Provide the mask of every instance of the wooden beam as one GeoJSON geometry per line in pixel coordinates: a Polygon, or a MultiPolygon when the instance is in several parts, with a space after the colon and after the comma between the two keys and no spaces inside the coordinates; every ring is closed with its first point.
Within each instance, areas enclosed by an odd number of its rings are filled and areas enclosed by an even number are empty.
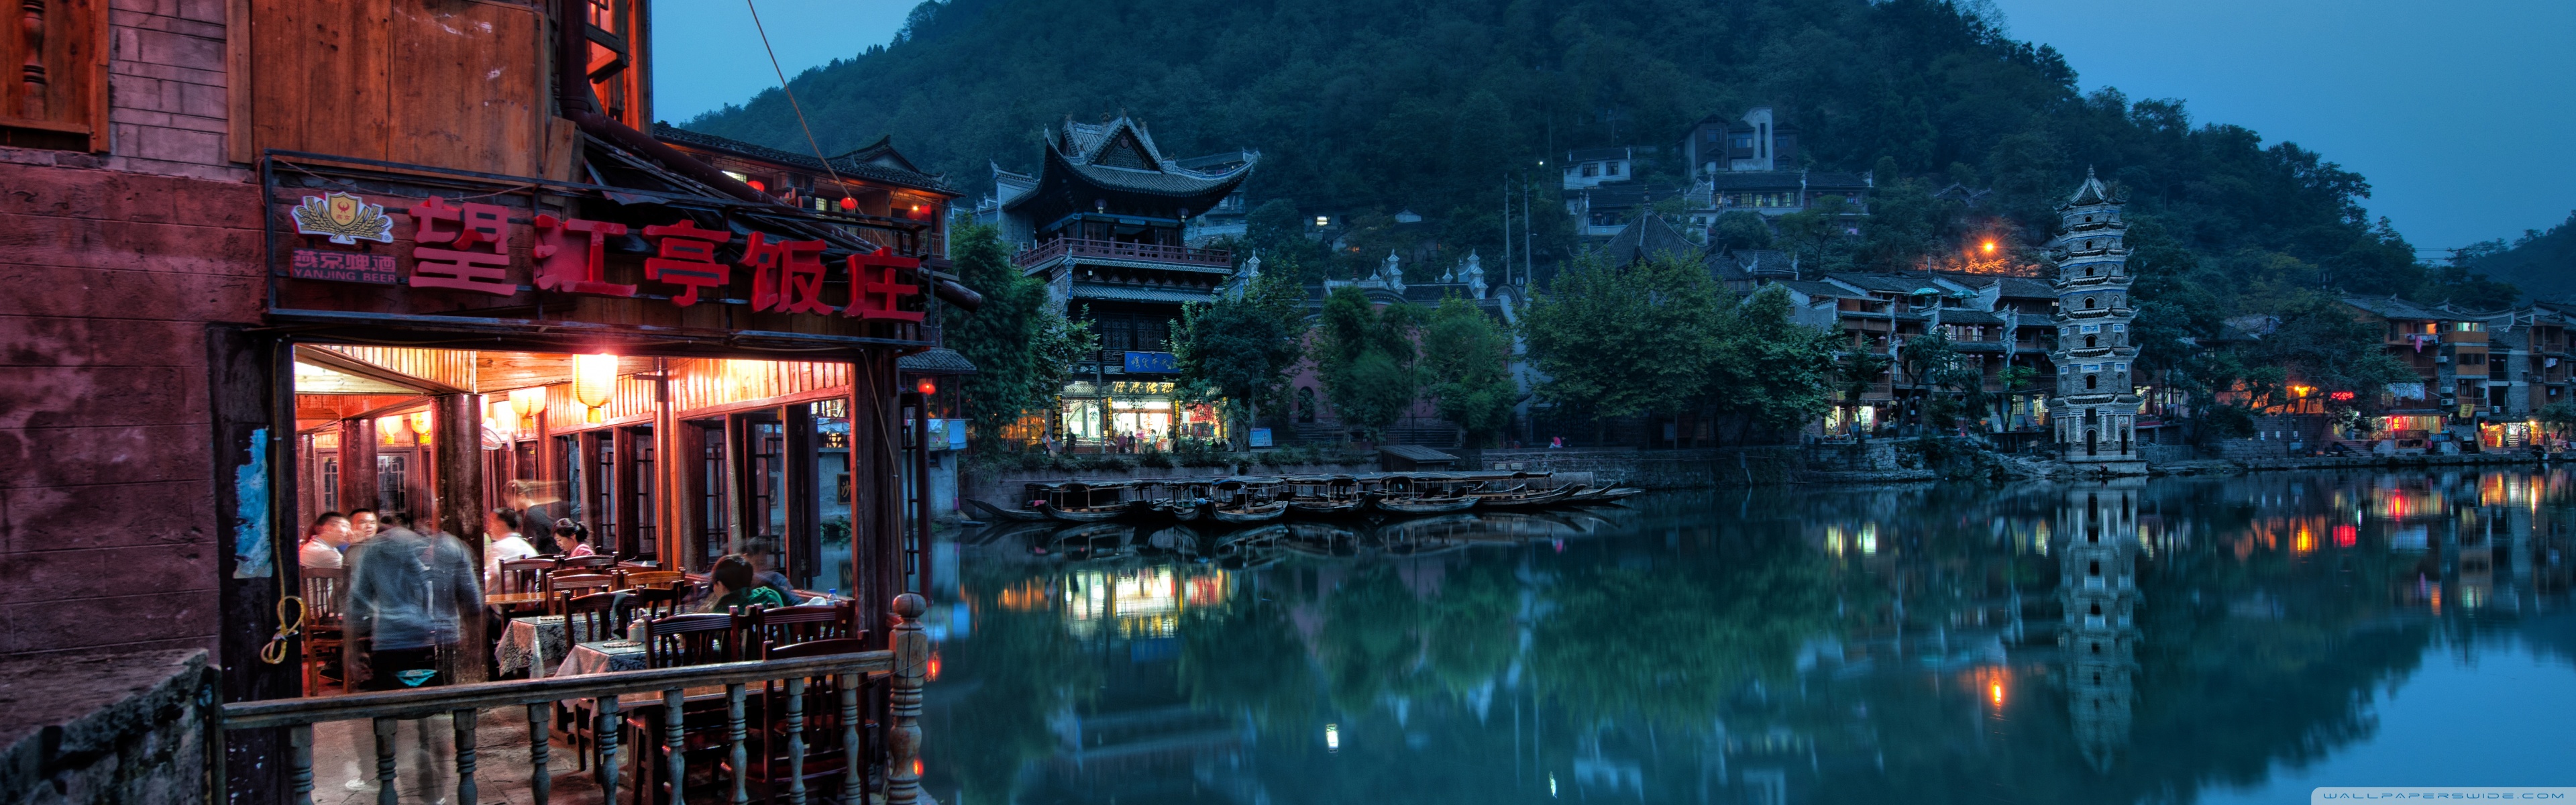
{"type": "Polygon", "coordinates": [[[294,357],[298,362],[307,363],[337,372],[369,379],[425,394],[464,394],[467,390],[435,381],[406,374],[352,357],[334,350],[299,346],[294,357]]]}

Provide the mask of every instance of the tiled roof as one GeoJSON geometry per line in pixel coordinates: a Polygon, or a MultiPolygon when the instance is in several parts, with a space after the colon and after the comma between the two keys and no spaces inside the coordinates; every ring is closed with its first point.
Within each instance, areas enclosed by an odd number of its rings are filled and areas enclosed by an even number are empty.
{"type": "Polygon", "coordinates": [[[2347,304],[2387,318],[2437,320],[2459,318],[2456,314],[2441,312],[2391,297],[2345,296],[2342,300],[2347,304]]]}
{"type": "Polygon", "coordinates": [[[1803,280],[1783,280],[1772,283],[1801,293],[1814,298],[1834,298],[1869,299],[1867,295],[1853,292],[1843,287],[1823,282],[1803,280]]]}
{"type": "Polygon", "coordinates": [[[979,370],[961,354],[949,348],[935,347],[920,353],[903,356],[898,359],[898,367],[900,371],[922,374],[974,374],[979,370]]]}
{"type": "MultiPolygon", "coordinates": [[[[944,182],[944,178],[880,164],[893,151],[888,140],[883,138],[871,145],[833,158],[827,171],[824,162],[809,154],[802,154],[679,128],[663,123],[655,123],[653,134],[657,138],[792,166],[819,173],[836,172],[847,177],[953,195],[958,193],[944,182]]],[[[893,161],[908,165],[897,153],[893,161]]]]}
{"type": "Polygon", "coordinates": [[[1578,149],[1569,152],[1568,162],[1579,162],[1622,159],[1631,158],[1631,149],[1626,147],[1578,149]]]}
{"type": "Polygon", "coordinates": [[[2020,277],[2000,277],[1995,280],[2000,286],[2000,296],[2006,298],[2046,298],[2053,299],[2056,295],[2053,285],[2045,281],[2020,277]]]}
{"type": "Polygon", "coordinates": [[[1672,227],[1659,215],[1645,215],[1642,225],[1627,226],[1604,246],[1601,253],[1617,264],[1627,264],[1642,261],[1660,253],[1678,257],[1700,251],[1700,247],[1672,227]]]}
{"type": "Polygon", "coordinates": [[[1945,323],[1970,324],[2005,324],[2004,318],[1992,312],[1960,309],[1943,309],[1940,313],[1940,319],[1945,323]]]}
{"type": "Polygon", "coordinates": [[[1170,302],[1180,303],[1213,301],[1215,295],[1210,291],[1195,291],[1169,288],[1145,287],[1077,282],[1072,285],[1073,298],[1131,301],[1170,302]]]}
{"type": "Polygon", "coordinates": [[[1929,277],[1901,275],[1850,273],[1834,273],[1826,275],[1830,279],[1842,282],[1871,291],[1909,295],[1928,289],[1933,293],[1948,294],[1929,277]]]}
{"type": "Polygon", "coordinates": [[[1867,190],[1871,185],[1862,173],[1808,171],[1744,171],[1715,173],[1709,177],[1717,192],[1767,190],[1791,190],[1803,187],[1813,190],[1867,190]]]}

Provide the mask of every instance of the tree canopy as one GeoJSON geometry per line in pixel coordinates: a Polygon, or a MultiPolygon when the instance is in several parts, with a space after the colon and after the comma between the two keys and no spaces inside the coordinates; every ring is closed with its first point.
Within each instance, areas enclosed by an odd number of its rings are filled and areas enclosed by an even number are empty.
{"type": "Polygon", "coordinates": [[[990,226],[969,226],[953,232],[951,255],[962,283],[982,295],[985,303],[973,314],[947,316],[945,342],[977,367],[977,372],[955,380],[966,413],[981,434],[990,437],[1031,409],[1043,409],[1053,402],[1075,358],[1095,347],[1088,324],[1070,321],[1050,306],[1043,281],[1023,275],[1011,262],[1009,250],[990,226]]]}

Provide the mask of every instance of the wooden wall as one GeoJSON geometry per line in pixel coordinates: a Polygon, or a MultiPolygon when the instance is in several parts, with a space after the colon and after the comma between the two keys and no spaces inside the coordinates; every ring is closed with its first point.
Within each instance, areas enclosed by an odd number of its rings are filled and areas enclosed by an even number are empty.
{"type": "Polygon", "coordinates": [[[249,162],[260,149],[295,150],[511,175],[568,178],[569,158],[559,152],[573,143],[552,111],[547,15],[536,5],[478,0],[248,0],[249,36],[234,35],[239,67],[248,71],[241,111],[252,123],[247,137],[235,137],[234,159],[249,162]]]}

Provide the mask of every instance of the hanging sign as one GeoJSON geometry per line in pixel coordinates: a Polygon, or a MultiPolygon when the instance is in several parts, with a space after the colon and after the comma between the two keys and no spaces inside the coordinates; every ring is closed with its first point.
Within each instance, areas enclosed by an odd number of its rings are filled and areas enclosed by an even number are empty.
{"type": "Polygon", "coordinates": [[[1148,352],[1130,351],[1124,353],[1124,371],[1131,373],[1174,373],[1178,372],[1176,355],[1168,352],[1148,352]]]}
{"type": "Polygon", "coordinates": [[[628,224],[539,215],[513,223],[510,206],[428,197],[395,212],[411,219],[410,247],[387,254],[366,251],[360,240],[394,244],[394,221],[385,207],[356,194],[336,192],[306,197],[288,212],[297,233],[359,250],[320,247],[284,250],[283,276],[301,280],[379,284],[510,297],[529,289],[602,297],[634,298],[650,293],[686,308],[705,300],[700,291],[732,285],[737,267],[751,272],[748,300],[753,311],[920,323],[923,312],[903,309],[902,300],[920,295],[922,287],[907,281],[922,263],[884,248],[841,260],[849,291],[838,306],[823,298],[827,275],[836,267],[824,263],[825,240],[781,241],[757,231],[741,237],[730,231],[702,228],[689,220],[631,230],[628,224]],[[642,261],[644,284],[613,283],[605,277],[609,238],[626,238],[633,230],[651,249],[642,261]],[[721,262],[719,248],[742,243],[739,263],[721,262]]]}

